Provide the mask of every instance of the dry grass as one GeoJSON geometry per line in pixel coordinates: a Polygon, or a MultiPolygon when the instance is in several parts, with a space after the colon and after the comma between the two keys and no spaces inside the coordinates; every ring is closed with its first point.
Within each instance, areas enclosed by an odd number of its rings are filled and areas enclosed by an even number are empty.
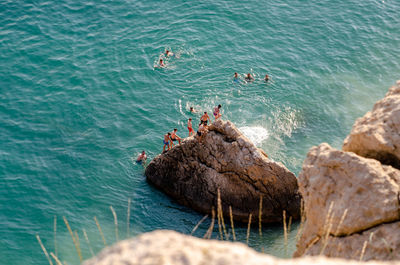
{"type": "Polygon", "coordinates": [[[100,225],[98,221],[96,216],[95,215],[94,219],[98,228],[100,234],[102,238],[104,245],[105,246],[107,246],[107,244],[103,233],[100,225]]]}
{"type": "Polygon", "coordinates": [[[284,241],[285,255],[287,255],[287,250],[288,236],[286,222],[286,212],[287,211],[283,210],[283,220],[284,236],[284,241]]]}
{"type": "Polygon", "coordinates": [[[249,238],[250,234],[251,223],[252,219],[252,215],[250,212],[248,222],[247,232],[246,239],[246,244],[248,245],[249,238]]]}
{"type": "Polygon", "coordinates": [[[53,264],[46,249],[43,244],[39,236],[40,235],[36,235],[36,237],[38,241],[40,246],[41,246],[42,250],[44,253],[46,257],[47,258],[50,265],[54,265],[53,264]]]}
{"type": "Polygon", "coordinates": [[[212,211],[212,220],[210,226],[205,234],[203,238],[210,239],[212,235],[212,232],[214,227],[215,219],[215,211],[213,206],[212,211]]]}
{"type": "Polygon", "coordinates": [[[94,253],[90,243],[89,239],[85,230],[86,229],[83,229],[83,233],[87,244],[91,253],[92,257],[94,257],[94,253]]]}
{"type": "Polygon", "coordinates": [[[192,236],[194,232],[195,232],[202,222],[208,218],[208,214],[204,216],[196,225],[193,229],[191,233],[192,236]]]}
{"type": "Polygon", "coordinates": [[[232,232],[233,236],[233,240],[236,241],[236,237],[234,227],[233,216],[232,211],[232,207],[230,206],[229,205],[230,219],[232,232]]]}
{"type": "Polygon", "coordinates": [[[80,247],[79,246],[79,241],[78,243],[76,238],[75,238],[71,228],[65,216],[63,218],[69,232],[72,239],[77,252],[81,263],[83,260],[80,247]]]}
{"type": "Polygon", "coordinates": [[[115,232],[116,242],[120,241],[119,240],[118,231],[118,224],[117,215],[115,211],[111,205],[110,208],[110,209],[112,213],[114,218],[115,232]]]}
{"type": "Polygon", "coordinates": [[[63,265],[61,262],[54,253],[51,252],[50,254],[56,262],[57,264],[58,265],[63,265]]]}
{"type": "Polygon", "coordinates": [[[260,194],[259,209],[259,215],[258,213],[259,217],[258,215],[259,219],[259,234],[261,239],[262,237],[262,206],[263,198],[262,194],[260,194]]]}
{"type": "Polygon", "coordinates": [[[226,240],[227,238],[227,233],[225,224],[223,214],[221,198],[220,194],[220,190],[218,189],[217,207],[218,219],[219,228],[220,232],[221,240],[225,239],[224,238],[222,234],[220,225],[222,225],[223,231],[226,240]]]}

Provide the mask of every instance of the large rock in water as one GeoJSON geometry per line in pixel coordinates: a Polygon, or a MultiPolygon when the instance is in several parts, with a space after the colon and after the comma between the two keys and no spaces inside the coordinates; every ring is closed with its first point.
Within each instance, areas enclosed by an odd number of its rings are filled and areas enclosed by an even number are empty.
{"type": "Polygon", "coordinates": [[[323,257],[308,257],[296,259],[281,259],[268,255],[259,253],[241,243],[236,243],[213,240],[205,240],[181,234],[171,231],[157,231],[149,233],[143,234],[133,239],[125,240],[103,250],[96,256],[84,262],[83,265],[307,265],[311,264],[316,265],[394,265],[399,263],[389,262],[363,262],[351,261],[340,259],[330,259],[323,257]]]}
{"type": "Polygon", "coordinates": [[[385,164],[389,164],[399,169],[400,169],[400,79],[396,85],[390,88],[384,99],[377,102],[374,106],[372,111],[366,113],[364,117],[357,119],[350,134],[345,140],[343,146],[343,151],[350,151],[362,156],[376,159],[385,164]]]}
{"type": "Polygon", "coordinates": [[[195,137],[186,138],[181,144],[174,147],[168,151],[155,157],[147,167],[145,173],[148,181],[181,203],[203,213],[210,213],[212,208],[217,208],[218,189],[220,193],[223,214],[229,217],[229,206],[232,206],[233,219],[247,223],[250,214],[258,221],[260,198],[262,196],[262,222],[281,222],[283,211],[294,218],[298,218],[300,210],[300,200],[296,176],[282,164],[269,159],[266,154],[243,135],[231,122],[218,120],[209,126],[209,131],[200,144],[195,137]]]}

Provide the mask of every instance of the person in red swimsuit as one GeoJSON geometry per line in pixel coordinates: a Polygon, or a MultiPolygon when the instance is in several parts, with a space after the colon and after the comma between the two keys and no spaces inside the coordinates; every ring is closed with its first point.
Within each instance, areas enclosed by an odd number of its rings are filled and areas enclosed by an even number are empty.
{"type": "Polygon", "coordinates": [[[194,134],[194,131],[192,127],[192,118],[190,118],[188,119],[188,123],[187,127],[189,131],[189,137],[194,134]]]}

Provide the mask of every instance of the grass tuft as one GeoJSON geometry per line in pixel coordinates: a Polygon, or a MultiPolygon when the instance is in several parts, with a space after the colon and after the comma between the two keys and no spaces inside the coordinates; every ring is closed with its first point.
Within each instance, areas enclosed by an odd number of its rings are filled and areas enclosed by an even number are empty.
{"type": "Polygon", "coordinates": [[[98,221],[96,216],[95,215],[94,219],[98,228],[100,234],[102,238],[104,245],[105,246],[107,246],[105,238],[100,225],[98,221]]]}
{"type": "Polygon", "coordinates": [[[79,246],[79,241],[78,243],[76,238],[75,238],[71,228],[65,216],[63,218],[69,232],[72,239],[77,252],[81,263],[83,260],[80,247],[79,246]]]}
{"type": "Polygon", "coordinates": [[[39,236],[40,235],[36,235],[37,241],[38,239],[39,244],[41,247],[45,255],[48,260],[50,265],[54,265],[53,264],[46,249],[43,244],[39,236]]]}

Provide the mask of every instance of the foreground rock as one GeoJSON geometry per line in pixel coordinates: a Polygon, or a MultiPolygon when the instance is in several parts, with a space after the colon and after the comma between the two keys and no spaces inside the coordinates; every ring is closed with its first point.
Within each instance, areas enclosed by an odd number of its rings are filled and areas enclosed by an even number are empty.
{"type": "Polygon", "coordinates": [[[339,259],[330,259],[322,257],[310,257],[288,260],[280,259],[264,254],[259,253],[241,243],[235,243],[200,239],[184,235],[171,231],[157,231],[144,234],[134,239],[125,240],[111,247],[106,248],[95,257],[85,262],[84,265],[189,265],[276,265],[307,265],[311,264],[318,265],[378,265],[391,265],[397,263],[391,262],[370,262],[366,263],[339,259]]]}
{"type": "Polygon", "coordinates": [[[310,149],[299,177],[299,186],[303,198],[306,219],[303,232],[298,244],[295,256],[324,254],[330,256],[357,259],[361,257],[365,260],[375,259],[386,260],[400,259],[400,171],[390,166],[382,165],[378,160],[363,158],[353,153],[340,151],[332,148],[327,144],[321,144],[320,146],[310,149]]]}
{"type": "Polygon", "coordinates": [[[350,134],[345,140],[343,146],[343,151],[350,151],[364,157],[374,158],[385,164],[391,165],[399,169],[400,169],[400,80],[394,87],[390,88],[384,99],[380,100],[374,105],[373,110],[367,113],[364,117],[357,119],[350,134]]]}
{"type": "Polygon", "coordinates": [[[286,211],[288,216],[299,217],[300,201],[296,177],[283,164],[270,160],[264,152],[256,147],[230,122],[219,120],[210,126],[209,131],[202,143],[198,143],[196,138],[190,137],[164,154],[158,155],[147,167],[145,173],[148,181],[181,203],[203,213],[210,213],[212,208],[217,206],[218,190],[220,190],[223,214],[229,217],[229,205],[233,208],[233,219],[247,223],[250,213],[258,221],[260,198],[262,196],[262,222],[280,222],[282,218],[282,211],[286,211]]]}

